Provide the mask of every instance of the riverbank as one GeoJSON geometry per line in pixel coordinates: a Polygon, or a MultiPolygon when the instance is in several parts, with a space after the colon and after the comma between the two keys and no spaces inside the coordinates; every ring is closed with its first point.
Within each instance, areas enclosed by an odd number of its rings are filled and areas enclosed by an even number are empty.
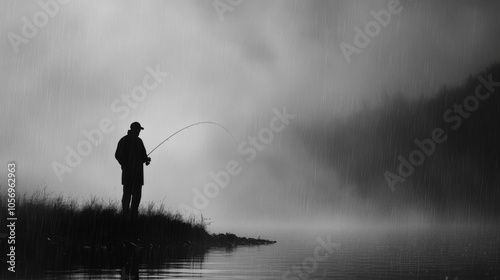
{"type": "MultiPolygon", "coordinates": [[[[80,205],[76,200],[60,197],[55,197],[39,191],[29,197],[25,196],[18,200],[17,208],[16,239],[16,274],[31,275],[41,273],[48,270],[57,270],[76,265],[89,265],[94,268],[107,267],[120,267],[124,254],[130,252],[140,252],[155,260],[180,257],[187,255],[202,255],[211,247],[230,247],[273,244],[275,241],[256,238],[239,237],[231,233],[219,234],[210,233],[203,217],[183,217],[178,213],[168,212],[163,205],[146,204],[142,208],[136,221],[130,221],[122,217],[118,202],[110,201],[106,202],[94,198],[80,205]]],[[[1,252],[6,252],[9,246],[4,234],[0,241],[1,252]]],[[[0,219],[6,220],[6,206],[2,203],[0,207],[0,219]]],[[[6,254],[2,253],[0,257],[2,263],[6,263],[6,254]]],[[[6,201],[3,196],[0,201],[6,201]]]]}

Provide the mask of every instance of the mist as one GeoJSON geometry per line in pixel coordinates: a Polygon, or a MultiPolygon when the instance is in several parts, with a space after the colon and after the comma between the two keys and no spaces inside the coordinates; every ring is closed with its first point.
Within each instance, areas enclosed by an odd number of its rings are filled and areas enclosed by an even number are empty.
{"type": "Polygon", "coordinates": [[[0,140],[2,162],[17,161],[20,189],[29,194],[39,189],[85,201],[93,196],[107,200],[119,200],[121,195],[120,168],[114,157],[117,141],[127,133],[131,122],[138,121],[145,127],[140,136],[149,151],[176,130],[197,121],[213,121],[223,125],[233,134],[234,140],[218,127],[202,126],[188,130],[167,142],[153,153],[151,165],[145,168],[143,200],[163,204],[173,211],[180,211],[183,204],[194,208],[193,200],[213,178],[209,175],[226,169],[229,162],[236,161],[241,169],[200,212],[212,220],[211,228],[217,231],[261,227],[295,227],[388,222],[424,224],[442,221],[472,222],[498,218],[498,174],[498,99],[495,95],[481,103],[477,111],[456,130],[447,130],[449,139],[408,178],[390,188],[384,175],[387,170],[397,175],[399,154],[405,157],[415,148],[414,140],[432,137],[433,128],[450,126],[442,120],[445,111],[475,92],[479,75],[497,82],[500,39],[499,1],[400,1],[401,13],[392,15],[391,20],[367,46],[347,59],[340,45],[344,42],[353,45],[357,27],[363,29],[373,18],[371,11],[387,10],[387,1],[246,1],[220,16],[211,1],[72,1],[59,7],[58,12],[25,43],[12,43],[12,34],[23,35],[24,18],[30,21],[41,8],[38,2],[3,1],[0,5],[1,23],[0,83],[1,87],[0,140]],[[271,126],[276,110],[294,115],[261,149],[254,147],[255,158],[237,148],[271,126]],[[68,156],[97,129],[103,133],[78,164],[68,165],[68,156]],[[138,99],[132,96],[138,86],[149,87],[138,99]]]}

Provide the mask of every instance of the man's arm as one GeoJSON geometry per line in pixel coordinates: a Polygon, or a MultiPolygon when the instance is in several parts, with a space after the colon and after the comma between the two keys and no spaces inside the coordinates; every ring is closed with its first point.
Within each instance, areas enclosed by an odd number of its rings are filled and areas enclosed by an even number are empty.
{"type": "Polygon", "coordinates": [[[149,164],[151,160],[150,156],[149,158],[148,156],[144,145],[142,141],[142,139],[140,139],[141,147],[141,154],[143,154],[142,162],[145,163],[147,164],[145,165],[149,165],[149,164]]]}

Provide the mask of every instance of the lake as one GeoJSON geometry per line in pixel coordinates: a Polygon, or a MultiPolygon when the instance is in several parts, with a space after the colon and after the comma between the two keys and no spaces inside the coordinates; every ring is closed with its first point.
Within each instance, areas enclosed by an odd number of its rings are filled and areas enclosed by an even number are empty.
{"type": "MultiPolygon", "coordinates": [[[[480,228],[443,227],[422,229],[373,229],[339,230],[281,234],[276,239],[278,243],[271,245],[226,249],[214,248],[201,255],[182,258],[168,259],[159,264],[143,262],[139,266],[140,279],[300,279],[477,279],[500,279],[500,232],[494,228],[480,228]]],[[[120,279],[120,269],[90,269],[79,266],[65,271],[49,271],[46,275],[46,279],[120,279]]]]}

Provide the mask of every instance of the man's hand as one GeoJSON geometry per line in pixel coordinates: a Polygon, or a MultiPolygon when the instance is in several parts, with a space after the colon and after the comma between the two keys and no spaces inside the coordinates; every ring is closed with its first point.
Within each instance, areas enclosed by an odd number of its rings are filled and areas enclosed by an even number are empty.
{"type": "Polygon", "coordinates": [[[146,165],[149,165],[151,161],[151,159],[149,156],[146,161],[146,165]]]}

